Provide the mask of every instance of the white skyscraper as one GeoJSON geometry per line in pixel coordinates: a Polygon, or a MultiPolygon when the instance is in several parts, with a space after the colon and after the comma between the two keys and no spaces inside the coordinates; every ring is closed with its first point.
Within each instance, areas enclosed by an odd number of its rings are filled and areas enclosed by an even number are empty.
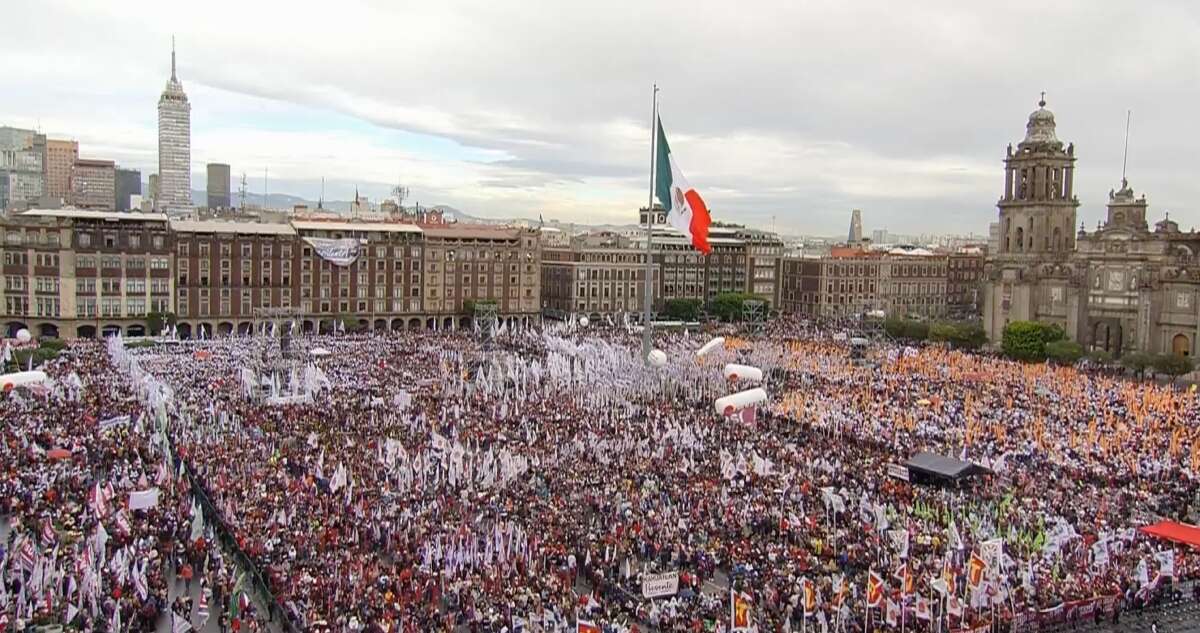
{"type": "Polygon", "coordinates": [[[159,186],[155,204],[160,211],[173,214],[187,214],[193,209],[190,184],[190,105],[176,74],[175,51],[173,42],[171,57],[171,76],[158,102],[158,132],[159,186]]]}

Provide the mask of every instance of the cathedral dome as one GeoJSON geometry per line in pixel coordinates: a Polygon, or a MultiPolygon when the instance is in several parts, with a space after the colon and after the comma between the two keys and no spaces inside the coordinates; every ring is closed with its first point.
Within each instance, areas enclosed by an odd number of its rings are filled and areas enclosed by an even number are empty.
{"type": "Polygon", "coordinates": [[[1053,113],[1045,108],[1046,103],[1044,97],[1038,102],[1039,108],[1029,115],[1027,126],[1027,133],[1023,143],[1030,144],[1062,144],[1057,138],[1055,130],[1056,126],[1053,113]]]}

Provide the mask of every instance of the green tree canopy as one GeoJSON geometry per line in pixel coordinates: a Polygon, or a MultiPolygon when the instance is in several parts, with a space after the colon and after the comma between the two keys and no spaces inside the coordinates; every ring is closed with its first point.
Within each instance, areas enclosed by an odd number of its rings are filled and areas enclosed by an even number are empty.
{"type": "Polygon", "coordinates": [[[1046,344],[1065,339],[1065,333],[1060,326],[1032,321],[1014,321],[1005,326],[1002,335],[1002,349],[1005,355],[1012,359],[1025,361],[1043,361],[1047,359],[1046,344]]]}

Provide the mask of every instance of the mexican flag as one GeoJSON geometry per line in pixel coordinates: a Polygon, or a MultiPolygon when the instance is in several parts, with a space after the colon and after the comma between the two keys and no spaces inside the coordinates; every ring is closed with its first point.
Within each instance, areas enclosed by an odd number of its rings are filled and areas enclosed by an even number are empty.
{"type": "Polygon", "coordinates": [[[230,619],[236,619],[241,618],[249,606],[249,597],[246,593],[244,588],[246,575],[244,571],[239,576],[231,593],[228,608],[228,612],[230,619]]]}
{"type": "Polygon", "coordinates": [[[668,213],[667,219],[672,226],[685,234],[695,249],[707,255],[712,251],[708,241],[708,231],[711,220],[704,202],[696,191],[688,184],[672,154],[660,120],[657,120],[657,149],[655,161],[655,195],[668,213]]]}

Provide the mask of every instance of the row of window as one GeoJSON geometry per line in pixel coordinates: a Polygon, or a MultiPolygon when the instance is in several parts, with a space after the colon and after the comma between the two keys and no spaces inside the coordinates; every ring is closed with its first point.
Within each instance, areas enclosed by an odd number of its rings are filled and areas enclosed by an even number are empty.
{"type": "MultiPolygon", "coordinates": [[[[142,234],[125,232],[118,233],[105,231],[99,239],[98,245],[102,244],[104,248],[123,248],[134,250],[142,248],[144,243],[142,234]]],[[[88,232],[76,232],[76,242],[79,248],[90,248],[93,244],[93,235],[88,232]]],[[[164,235],[152,235],[149,241],[150,247],[154,250],[160,250],[164,248],[165,239],[164,235]]]]}

